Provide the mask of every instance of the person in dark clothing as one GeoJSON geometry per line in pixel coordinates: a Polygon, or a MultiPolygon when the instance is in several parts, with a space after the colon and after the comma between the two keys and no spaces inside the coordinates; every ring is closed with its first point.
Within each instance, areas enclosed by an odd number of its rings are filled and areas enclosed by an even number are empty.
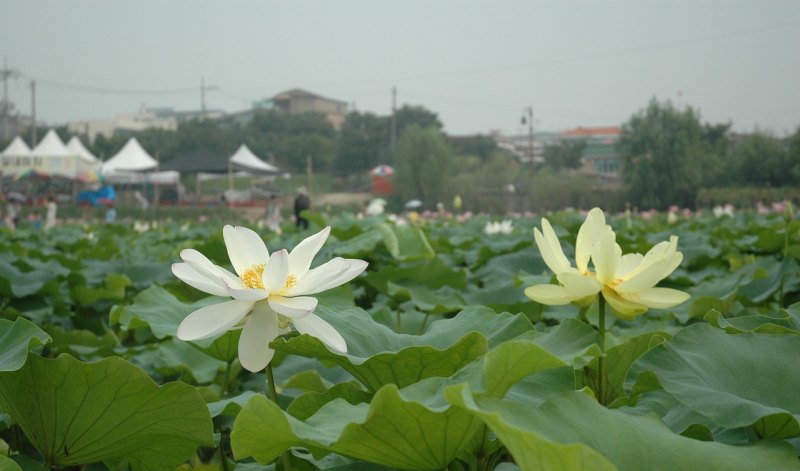
{"type": "Polygon", "coordinates": [[[294,202],[294,212],[296,219],[296,227],[303,229],[307,229],[309,226],[309,221],[305,218],[301,216],[302,211],[310,209],[310,199],[306,190],[305,187],[300,187],[294,202]]]}

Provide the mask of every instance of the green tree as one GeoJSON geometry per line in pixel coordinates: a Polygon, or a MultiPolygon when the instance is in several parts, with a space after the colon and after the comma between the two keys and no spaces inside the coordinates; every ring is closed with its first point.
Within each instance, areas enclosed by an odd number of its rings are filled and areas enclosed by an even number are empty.
{"type": "Polygon", "coordinates": [[[583,152],[586,146],[586,141],[582,140],[564,140],[556,144],[545,147],[543,154],[545,161],[545,165],[555,170],[568,169],[576,169],[580,167],[582,163],[583,152]]]}
{"type": "Polygon", "coordinates": [[[404,105],[396,111],[396,125],[397,137],[402,136],[407,129],[414,125],[424,128],[433,128],[441,132],[443,125],[437,114],[421,106],[404,105]]]}
{"type": "Polygon", "coordinates": [[[788,186],[793,182],[792,167],[789,151],[781,139],[763,132],[754,132],[743,139],[733,150],[731,154],[731,173],[730,178],[731,182],[740,185],[773,187],[788,186]]]}
{"type": "Polygon", "coordinates": [[[389,119],[385,117],[379,117],[372,113],[350,112],[347,117],[340,131],[334,167],[337,173],[343,174],[364,172],[378,164],[388,162],[389,126],[389,119]]]}
{"type": "Polygon", "coordinates": [[[329,170],[335,156],[335,144],[333,140],[322,135],[305,133],[283,138],[280,151],[289,168],[295,171],[302,171],[306,169],[307,156],[311,158],[314,171],[325,171],[329,170]]]}
{"type": "Polygon", "coordinates": [[[629,186],[631,202],[639,207],[665,209],[671,205],[678,205],[693,208],[696,202],[696,196],[704,181],[704,172],[710,159],[713,155],[713,150],[704,138],[704,129],[698,113],[690,107],[682,110],[674,107],[671,102],[661,103],[653,99],[645,109],[632,116],[622,127],[622,134],[617,145],[618,150],[623,159],[623,176],[625,183],[629,186]]]}
{"type": "Polygon", "coordinates": [[[438,202],[449,202],[452,196],[448,189],[453,167],[453,153],[443,135],[436,128],[423,128],[417,125],[412,125],[403,134],[398,141],[395,151],[394,158],[396,173],[394,178],[397,195],[405,201],[416,198],[422,200],[425,207],[432,208],[438,202]]]}

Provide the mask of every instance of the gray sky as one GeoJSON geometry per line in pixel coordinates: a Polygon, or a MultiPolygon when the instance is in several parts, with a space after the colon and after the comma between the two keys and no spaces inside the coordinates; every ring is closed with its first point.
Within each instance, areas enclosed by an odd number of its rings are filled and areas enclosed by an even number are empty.
{"type": "Polygon", "coordinates": [[[737,130],[764,129],[783,135],[800,126],[800,3],[796,0],[646,1],[555,0],[551,1],[442,1],[420,0],[218,1],[0,0],[0,58],[25,75],[9,84],[9,96],[23,114],[31,113],[29,80],[37,79],[37,116],[51,124],[74,119],[100,118],[137,110],[140,106],[200,109],[200,77],[220,89],[207,92],[207,107],[233,111],[249,108],[250,102],[296,86],[356,105],[358,110],[389,114],[392,86],[398,86],[398,104],[422,105],[438,113],[449,133],[462,134],[500,130],[518,134],[523,107],[533,105],[537,129],[558,130],[579,126],[619,125],[645,106],[652,96],[700,109],[704,121],[733,121],[737,130]],[[82,88],[148,92],[144,93],[102,93],[82,88]]]}

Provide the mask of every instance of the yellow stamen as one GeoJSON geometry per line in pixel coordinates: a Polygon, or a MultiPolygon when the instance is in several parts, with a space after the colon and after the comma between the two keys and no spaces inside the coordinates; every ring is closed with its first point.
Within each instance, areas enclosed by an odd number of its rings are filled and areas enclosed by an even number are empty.
{"type": "Polygon", "coordinates": [[[248,268],[241,274],[240,278],[244,285],[252,289],[264,289],[262,277],[264,271],[265,265],[264,263],[254,265],[248,268]]]}
{"type": "Polygon", "coordinates": [[[287,290],[291,288],[296,285],[298,280],[297,279],[296,275],[293,274],[289,274],[287,278],[284,286],[284,290],[287,290]]]}

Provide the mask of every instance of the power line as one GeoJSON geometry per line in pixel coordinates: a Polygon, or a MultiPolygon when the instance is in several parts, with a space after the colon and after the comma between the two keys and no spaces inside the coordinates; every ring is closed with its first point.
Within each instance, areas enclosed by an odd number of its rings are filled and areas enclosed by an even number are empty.
{"type": "Polygon", "coordinates": [[[195,93],[201,88],[196,86],[192,87],[169,89],[131,89],[111,88],[80,84],[62,82],[48,79],[36,78],[30,75],[22,73],[21,75],[28,77],[29,79],[36,80],[38,84],[52,87],[75,90],[90,93],[125,95],[167,95],[174,94],[195,93]]]}

